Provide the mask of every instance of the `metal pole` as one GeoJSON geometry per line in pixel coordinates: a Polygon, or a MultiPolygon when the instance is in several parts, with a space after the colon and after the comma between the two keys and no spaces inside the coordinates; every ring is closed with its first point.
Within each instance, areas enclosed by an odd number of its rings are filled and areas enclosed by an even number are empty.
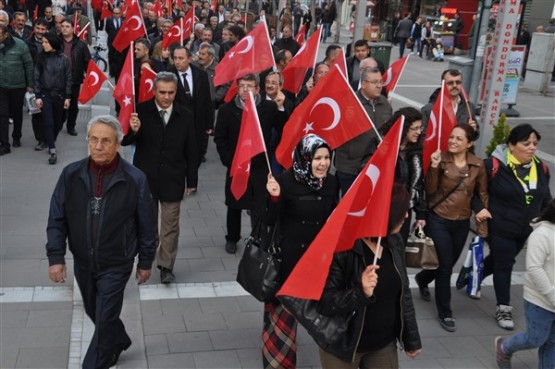
{"type": "Polygon", "coordinates": [[[366,13],[367,11],[366,0],[357,0],[357,4],[355,18],[355,23],[353,35],[353,44],[357,40],[362,39],[364,35],[364,28],[366,21],[366,13]]]}
{"type": "Polygon", "coordinates": [[[486,45],[486,36],[488,29],[489,15],[492,4],[492,0],[484,0],[482,4],[480,18],[480,26],[479,31],[476,36],[478,46],[475,55],[474,64],[472,72],[471,87],[469,93],[469,99],[476,107],[477,103],[478,93],[478,88],[480,84],[481,73],[482,71],[483,56],[486,45]]]}

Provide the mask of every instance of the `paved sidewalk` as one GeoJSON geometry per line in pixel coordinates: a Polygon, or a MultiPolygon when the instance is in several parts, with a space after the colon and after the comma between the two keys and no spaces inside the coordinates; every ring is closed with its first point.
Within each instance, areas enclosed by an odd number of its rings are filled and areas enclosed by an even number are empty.
{"type": "MultiPolygon", "coordinates": [[[[229,255],[224,251],[225,213],[223,186],[225,171],[218,159],[214,144],[210,142],[206,162],[200,169],[199,192],[183,201],[182,208],[180,246],[175,272],[178,284],[167,286],[159,285],[159,275],[155,272],[147,284],[139,288],[132,279],[127,286],[122,317],[133,340],[132,347],[121,355],[118,368],[261,368],[262,304],[246,294],[235,282],[237,265],[244,246],[241,241],[237,255],[229,255]]],[[[55,166],[48,165],[46,152],[35,152],[30,117],[25,115],[22,147],[0,158],[0,368],[78,368],[92,334],[92,325],[83,312],[79,296],[73,284],[72,261],[68,258],[69,281],[63,286],[50,284],[47,275],[48,264],[44,250],[46,225],[50,196],[62,168],[71,162],[86,156],[85,123],[90,115],[84,110],[79,119],[77,138],[62,131],[57,141],[59,161],[55,166]]],[[[472,300],[453,288],[453,306],[458,328],[457,333],[449,333],[440,328],[433,303],[423,302],[413,288],[417,316],[424,347],[422,356],[412,361],[401,353],[401,368],[494,368],[493,338],[509,333],[498,327],[494,319],[495,298],[490,277],[485,283],[482,300],[472,300]]],[[[402,78],[393,103],[395,109],[410,103],[423,104],[438,83],[441,71],[447,64],[430,63],[413,56],[402,78]]],[[[511,125],[530,117],[543,136],[539,149],[549,158],[553,158],[555,140],[553,94],[552,88],[548,97],[521,90],[517,107],[523,115],[522,120],[510,120],[511,125]]],[[[301,327],[298,338],[298,368],[319,368],[318,349],[301,327]]],[[[524,268],[524,252],[517,259],[512,289],[516,329],[524,329],[522,303],[522,272],[524,268]]],[[[537,368],[535,351],[523,351],[514,356],[513,368],[537,368]]],[[[243,215],[243,237],[249,233],[249,219],[243,215]]]]}

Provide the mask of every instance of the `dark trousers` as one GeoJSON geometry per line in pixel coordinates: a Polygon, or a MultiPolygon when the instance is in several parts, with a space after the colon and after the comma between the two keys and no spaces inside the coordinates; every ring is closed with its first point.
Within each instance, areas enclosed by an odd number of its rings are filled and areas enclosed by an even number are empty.
{"type": "Polygon", "coordinates": [[[95,28],[97,32],[104,29],[105,20],[101,20],[101,11],[96,11],[96,9],[93,13],[95,28]]]}
{"type": "Polygon", "coordinates": [[[78,99],[80,91],[81,84],[77,84],[72,86],[72,91],[70,99],[71,99],[69,109],[64,111],[62,122],[65,122],[67,119],[66,126],[67,130],[75,129],[76,125],[76,122],[79,110],[78,109],[78,99]]]}
{"type": "Polygon", "coordinates": [[[95,272],[84,269],[75,263],[74,272],[83,300],[85,311],[96,327],[82,365],[83,369],[104,369],[108,368],[118,347],[126,347],[130,344],[131,340],[125,330],[125,326],[119,317],[122,309],[125,287],[133,269],[133,264],[115,267],[99,272],[95,272]]]}
{"type": "Polygon", "coordinates": [[[406,46],[406,44],[407,38],[403,37],[404,38],[398,38],[399,42],[399,57],[401,58],[403,57],[406,46]]]}
{"type": "Polygon", "coordinates": [[[12,138],[21,138],[22,134],[23,105],[26,88],[13,88],[15,89],[0,88],[0,144],[4,147],[10,147],[9,134],[9,118],[13,118],[13,127],[12,138]]]}
{"type": "MultiPolygon", "coordinates": [[[[241,238],[241,222],[242,210],[228,206],[227,207],[226,222],[227,230],[226,241],[238,242],[241,238]]],[[[258,210],[250,210],[251,230],[255,229],[258,220],[262,213],[258,210]]]]}
{"type": "Polygon", "coordinates": [[[58,95],[53,96],[46,96],[42,99],[43,103],[42,113],[43,119],[43,133],[45,141],[48,145],[49,149],[55,149],[55,142],[58,134],[63,124],[62,120],[64,112],[64,97],[58,95]]]}
{"type": "Polygon", "coordinates": [[[435,279],[435,299],[439,317],[442,318],[452,317],[452,311],[450,306],[451,294],[451,285],[450,281],[453,267],[456,263],[465,245],[469,230],[469,220],[449,220],[442,218],[432,212],[428,216],[426,228],[426,234],[434,240],[439,262],[439,267],[435,270],[424,270],[418,273],[417,277],[422,285],[427,285],[435,279]]]}
{"type": "Polygon", "coordinates": [[[38,142],[45,142],[45,140],[43,130],[43,124],[42,113],[35,113],[37,114],[33,114],[31,118],[33,131],[35,138],[38,142]]]}
{"type": "Polygon", "coordinates": [[[494,288],[498,305],[510,305],[510,294],[512,269],[515,262],[515,258],[523,247],[528,236],[516,238],[507,238],[495,233],[490,233],[487,240],[490,248],[490,254],[484,260],[484,278],[493,274],[494,288]]]}

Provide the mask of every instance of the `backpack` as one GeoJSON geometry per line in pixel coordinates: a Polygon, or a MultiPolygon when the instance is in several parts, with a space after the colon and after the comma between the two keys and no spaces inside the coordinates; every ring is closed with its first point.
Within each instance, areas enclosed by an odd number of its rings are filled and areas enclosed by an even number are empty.
{"type": "MultiPolygon", "coordinates": [[[[495,157],[491,157],[492,161],[492,168],[490,176],[490,180],[493,180],[496,176],[499,169],[499,159],[498,159],[495,157]]],[[[549,170],[546,163],[542,161],[541,163],[544,174],[547,175],[549,174],[549,170]]]]}

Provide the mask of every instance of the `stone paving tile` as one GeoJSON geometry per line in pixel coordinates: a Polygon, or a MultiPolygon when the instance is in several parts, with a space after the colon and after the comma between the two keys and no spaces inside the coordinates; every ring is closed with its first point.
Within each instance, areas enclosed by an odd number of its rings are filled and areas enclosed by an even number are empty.
{"type": "Polygon", "coordinates": [[[45,347],[67,347],[70,329],[69,322],[68,322],[67,326],[57,327],[34,327],[30,328],[26,327],[22,327],[8,328],[0,327],[0,337],[2,337],[2,348],[9,348],[18,347],[22,348],[45,347]],[[7,337],[8,339],[3,339],[7,337]]]}
{"type": "Polygon", "coordinates": [[[263,322],[263,316],[262,312],[238,312],[240,313],[222,312],[223,318],[228,329],[234,330],[232,329],[258,328],[261,330],[263,322]]]}
{"type": "Polygon", "coordinates": [[[54,368],[64,368],[67,366],[68,346],[63,347],[41,347],[23,348],[19,349],[19,353],[15,367],[16,368],[37,368],[41,369],[54,368]]]}
{"type": "Polygon", "coordinates": [[[487,365],[483,364],[480,360],[475,357],[459,357],[455,358],[448,358],[436,359],[440,365],[438,366],[439,368],[454,369],[463,369],[461,368],[470,369],[493,369],[492,365],[487,365]]]}
{"type": "Polygon", "coordinates": [[[224,270],[224,266],[220,258],[204,258],[202,259],[193,259],[189,260],[189,264],[193,273],[202,272],[211,272],[220,271],[224,270]]]}
{"type": "Polygon", "coordinates": [[[451,358],[462,358],[485,357],[491,354],[491,351],[483,345],[475,337],[471,336],[457,336],[453,335],[455,336],[441,338],[441,342],[449,353],[451,358]]]}
{"type": "Polygon", "coordinates": [[[178,332],[186,332],[185,326],[181,314],[173,314],[171,315],[143,315],[143,321],[142,321],[144,333],[146,335],[169,333],[178,332]]]}
{"type": "Polygon", "coordinates": [[[72,310],[47,310],[41,311],[34,310],[29,312],[29,317],[27,321],[27,327],[55,327],[68,326],[71,324],[72,310]]]}
{"type": "Polygon", "coordinates": [[[262,354],[260,348],[250,348],[246,349],[239,349],[235,350],[243,368],[246,369],[258,369],[263,367],[262,360],[262,354]]]}
{"type": "Polygon", "coordinates": [[[241,363],[239,359],[235,350],[228,350],[226,351],[198,352],[193,353],[196,368],[209,369],[242,369],[241,363]]]}
{"type": "MultiPolygon", "coordinates": [[[[168,345],[171,353],[179,353],[214,350],[215,348],[211,340],[210,332],[186,332],[182,333],[171,333],[167,334],[168,345]]],[[[220,331],[216,331],[219,333],[220,331]]]]}
{"type": "Polygon", "coordinates": [[[169,353],[169,348],[166,334],[158,334],[154,335],[145,335],[145,345],[147,357],[163,354],[169,353]]]}
{"type": "Polygon", "coordinates": [[[199,299],[182,299],[178,300],[164,300],[160,301],[162,309],[163,315],[172,314],[178,314],[182,315],[193,314],[198,314],[202,313],[202,308],[200,304],[199,299]]]}
{"type": "Polygon", "coordinates": [[[117,365],[117,369],[149,369],[149,368],[146,361],[144,360],[125,360],[122,355],[121,359],[119,360],[117,365]]]}
{"type": "Polygon", "coordinates": [[[261,327],[257,329],[238,329],[226,331],[211,331],[209,334],[215,350],[244,349],[244,348],[261,347],[261,341],[260,337],[261,331],[261,327]]]}
{"type": "Polygon", "coordinates": [[[214,313],[208,314],[204,313],[202,314],[184,314],[183,316],[185,323],[186,329],[188,332],[203,331],[209,331],[224,330],[229,328],[221,313],[214,313]]]}
{"type": "Polygon", "coordinates": [[[245,296],[241,297],[236,297],[235,300],[240,309],[240,311],[246,312],[250,311],[253,312],[263,312],[263,303],[257,300],[251,296],[245,296]]]}
{"type": "Polygon", "coordinates": [[[234,297],[223,297],[216,300],[212,299],[202,299],[199,301],[203,313],[228,312],[240,312],[240,309],[234,297]]]}
{"type": "MultiPolygon", "coordinates": [[[[5,310],[2,308],[0,313],[1,319],[1,328],[7,328],[26,327],[30,311],[24,310],[5,310]]],[[[1,336],[0,339],[1,341],[1,336]]]]}
{"type": "Polygon", "coordinates": [[[0,261],[0,280],[2,280],[2,286],[33,286],[37,285],[37,281],[43,281],[41,285],[49,285],[48,274],[44,274],[45,272],[40,268],[41,264],[40,259],[5,259],[0,261]],[[22,269],[26,271],[25,273],[21,273],[22,269]]]}
{"type": "Polygon", "coordinates": [[[298,345],[297,358],[297,363],[299,367],[320,367],[319,351],[318,346],[311,342],[311,344],[303,345],[298,345]]]}
{"type": "Polygon", "coordinates": [[[148,359],[148,369],[195,369],[196,367],[194,363],[193,355],[190,353],[176,353],[174,354],[169,354],[149,356],[148,359]]]}
{"type": "MultiPolygon", "coordinates": [[[[45,257],[45,251],[44,247],[45,241],[45,234],[39,235],[6,235],[2,234],[2,246],[0,249],[0,256],[4,259],[29,259],[34,258],[39,259],[45,257]]],[[[46,224],[44,228],[46,228],[46,224]]]]}

